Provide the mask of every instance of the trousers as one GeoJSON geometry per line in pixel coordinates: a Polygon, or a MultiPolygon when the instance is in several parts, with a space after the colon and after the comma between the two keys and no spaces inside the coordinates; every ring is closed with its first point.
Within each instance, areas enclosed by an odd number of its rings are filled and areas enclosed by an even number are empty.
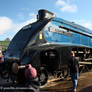
{"type": "Polygon", "coordinates": [[[78,83],[78,79],[79,73],[77,72],[73,73],[70,73],[72,82],[73,84],[73,89],[75,89],[76,88],[78,83]]]}

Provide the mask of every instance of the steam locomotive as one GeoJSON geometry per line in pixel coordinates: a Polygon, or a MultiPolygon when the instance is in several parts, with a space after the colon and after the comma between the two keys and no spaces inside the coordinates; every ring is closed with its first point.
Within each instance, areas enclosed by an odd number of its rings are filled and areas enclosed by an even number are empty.
{"type": "Polygon", "coordinates": [[[17,81],[20,83],[24,83],[25,79],[23,76],[24,69],[23,67],[28,64],[32,64],[37,70],[38,71],[38,75],[41,85],[44,85],[47,81],[50,75],[56,76],[58,77],[59,75],[66,76],[66,73],[68,62],[70,55],[71,51],[74,51],[76,56],[77,57],[78,57],[80,61],[84,61],[87,59],[92,57],[92,31],[73,22],[69,22],[63,19],[59,18],[57,18],[55,14],[46,10],[42,9],[38,11],[37,20],[36,22],[30,24],[25,26],[19,31],[17,33],[14,37],[10,43],[6,52],[4,56],[4,63],[6,63],[6,68],[8,75],[8,77],[13,75],[15,72],[18,78],[17,77],[17,81]]]}

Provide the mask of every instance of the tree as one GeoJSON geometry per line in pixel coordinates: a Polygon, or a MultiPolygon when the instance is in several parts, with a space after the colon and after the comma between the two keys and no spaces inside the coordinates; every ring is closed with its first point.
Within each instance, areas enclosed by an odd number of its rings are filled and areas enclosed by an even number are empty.
{"type": "Polygon", "coordinates": [[[6,41],[10,41],[10,38],[7,37],[5,40],[6,41]]]}

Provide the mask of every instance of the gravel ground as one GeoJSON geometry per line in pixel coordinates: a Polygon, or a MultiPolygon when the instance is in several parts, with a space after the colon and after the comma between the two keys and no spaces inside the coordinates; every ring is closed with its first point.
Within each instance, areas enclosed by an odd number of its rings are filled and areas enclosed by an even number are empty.
{"type": "MultiPolygon", "coordinates": [[[[65,80],[61,80],[49,83],[48,85],[47,83],[47,86],[41,89],[41,92],[71,92],[72,84],[70,77],[69,79],[65,80]]],[[[77,92],[92,92],[92,72],[86,72],[88,73],[84,73],[80,75],[78,83],[77,92]]]]}

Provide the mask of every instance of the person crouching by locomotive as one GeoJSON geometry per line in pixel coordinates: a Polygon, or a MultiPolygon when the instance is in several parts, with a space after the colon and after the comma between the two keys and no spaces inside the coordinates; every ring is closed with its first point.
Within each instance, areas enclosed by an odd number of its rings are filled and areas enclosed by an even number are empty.
{"type": "Polygon", "coordinates": [[[34,67],[33,68],[31,64],[28,64],[25,69],[25,76],[27,81],[26,86],[27,87],[29,87],[32,91],[33,92],[39,92],[40,83],[39,82],[37,75],[37,71],[34,67]]]}
{"type": "Polygon", "coordinates": [[[72,91],[75,92],[76,92],[77,85],[78,83],[79,69],[79,65],[78,61],[75,57],[75,54],[72,50],[71,55],[69,62],[70,74],[73,85],[72,91]]]}

